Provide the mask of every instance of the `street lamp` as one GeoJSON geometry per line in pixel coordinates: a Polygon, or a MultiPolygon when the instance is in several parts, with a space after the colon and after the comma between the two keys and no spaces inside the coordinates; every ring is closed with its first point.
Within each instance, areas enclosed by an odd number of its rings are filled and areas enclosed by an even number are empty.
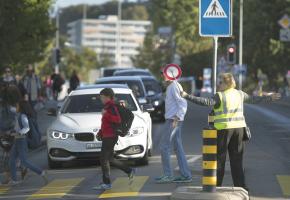
{"type": "Polygon", "coordinates": [[[243,78],[242,70],[243,64],[243,0],[240,0],[240,16],[239,23],[240,21],[239,26],[240,24],[239,31],[239,69],[240,67],[239,74],[239,89],[242,90],[243,78]]]}
{"type": "Polygon", "coordinates": [[[122,7],[121,3],[122,4],[121,0],[119,0],[118,3],[118,14],[117,29],[117,55],[116,53],[117,60],[117,64],[119,68],[121,65],[121,22],[122,18],[121,20],[122,11],[122,7]]]}

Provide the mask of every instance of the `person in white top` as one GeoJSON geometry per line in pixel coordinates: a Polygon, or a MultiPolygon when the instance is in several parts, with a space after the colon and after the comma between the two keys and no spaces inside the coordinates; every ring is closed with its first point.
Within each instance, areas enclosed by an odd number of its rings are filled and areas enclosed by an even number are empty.
{"type": "Polygon", "coordinates": [[[192,175],[189,169],[182,144],[181,133],[184,118],[187,111],[187,103],[185,99],[179,94],[183,91],[182,87],[176,80],[172,81],[167,78],[162,72],[164,80],[165,80],[168,86],[167,86],[165,102],[165,118],[166,120],[164,129],[161,136],[160,145],[161,156],[163,169],[163,175],[155,179],[157,183],[183,182],[192,182],[192,175]],[[173,171],[170,158],[172,145],[173,145],[177,158],[180,171],[180,176],[174,177],[173,171]]]}

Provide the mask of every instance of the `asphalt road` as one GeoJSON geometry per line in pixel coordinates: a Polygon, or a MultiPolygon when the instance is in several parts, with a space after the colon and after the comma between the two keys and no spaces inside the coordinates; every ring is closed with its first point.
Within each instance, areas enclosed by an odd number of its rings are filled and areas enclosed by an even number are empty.
{"type": "MultiPolygon", "coordinates": [[[[169,184],[159,185],[154,183],[154,177],[161,175],[162,171],[159,151],[158,146],[160,134],[163,130],[163,124],[154,124],[153,130],[154,146],[154,151],[148,166],[137,166],[138,170],[137,175],[132,185],[129,185],[126,175],[116,169],[112,169],[113,190],[104,193],[91,189],[100,183],[101,179],[101,174],[100,167],[97,162],[74,162],[69,164],[62,169],[58,170],[48,170],[49,184],[45,185],[40,177],[30,172],[25,181],[20,185],[13,187],[0,187],[0,199],[99,199],[103,198],[123,200],[128,199],[148,199],[159,200],[168,199],[172,191],[179,186],[185,185],[183,184],[169,184]]],[[[245,160],[246,181],[250,189],[251,200],[290,199],[290,111],[290,107],[278,105],[246,105],[246,112],[247,121],[252,131],[253,137],[250,143],[246,145],[245,160]]],[[[194,182],[187,185],[200,186],[201,180],[201,157],[202,141],[201,134],[202,128],[206,126],[207,116],[209,109],[189,103],[190,104],[183,131],[183,138],[184,146],[190,166],[193,172],[193,176],[194,182]]],[[[30,153],[30,159],[36,164],[45,169],[49,168],[47,167],[46,148],[44,147],[30,153]]],[[[227,164],[224,186],[232,186],[229,164],[227,164]]],[[[174,167],[178,166],[173,155],[172,162],[174,167]]],[[[48,123],[48,119],[43,119],[43,123],[48,123]]]]}

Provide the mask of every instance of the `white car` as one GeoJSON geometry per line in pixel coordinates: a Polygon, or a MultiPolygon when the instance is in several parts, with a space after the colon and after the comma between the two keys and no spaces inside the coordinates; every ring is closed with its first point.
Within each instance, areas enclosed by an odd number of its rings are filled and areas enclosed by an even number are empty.
{"type": "Polygon", "coordinates": [[[58,112],[50,110],[47,114],[57,116],[56,119],[47,130],[47,147],[49,167],[52,168],[60,168],[64,162],[66,162],[77,159],[98,159],[101,149],[102,143],[95,138],[101,126],[102,110],[103,106],[100,100],[99,92],[104,88],[112,88],[115,94],[116,103],[122,101],[134,114],[134,120],[132,126],[128,135],[124,137],[119,137],[118,143],[115,146],[116,157],[129,160],[132,159],[136,160],[136,163],[145,165],[148,164],[148,156],[150,155],[152,148],[152,122],[149,112],[153,109],[151,105],[144,105],[140,107],[135,98],[131,90],[126,85],[117,85],[106,84],[102,85],[96,85],[83,87],[71,92],[65,100],[58,112]]]}

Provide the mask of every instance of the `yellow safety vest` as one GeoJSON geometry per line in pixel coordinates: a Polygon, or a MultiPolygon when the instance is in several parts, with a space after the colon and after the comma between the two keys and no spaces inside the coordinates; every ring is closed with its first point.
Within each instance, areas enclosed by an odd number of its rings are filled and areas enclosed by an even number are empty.
{"type": "Polygon", "coordinates": [[[246,127],[245,116],[244,118],[243,109],[243,101],[244,97],[243,92],[239,91],[235,89],[229,89],[225,91],[216,93],[219,95],[220,101],[221,102],[219,108],[214,108],[214,125],[217,130],[227,129],[238,128],[246,127]]]}

